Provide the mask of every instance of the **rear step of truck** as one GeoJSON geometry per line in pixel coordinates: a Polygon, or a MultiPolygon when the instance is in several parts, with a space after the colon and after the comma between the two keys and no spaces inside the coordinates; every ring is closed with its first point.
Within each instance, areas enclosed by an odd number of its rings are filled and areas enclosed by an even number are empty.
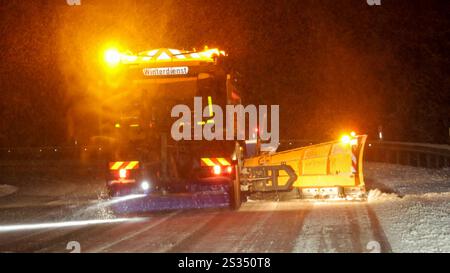
{"type": "Polygon", "coordinates": [[[223,193],[187,193],[177,194],[161,195],[157,194],[147,195],[133,199],[130,199],[125,202],[118,202],[112,205],[114,212],[119,213],[153,212],[158,211],[165,211],[182,209],[185,210],[190,209],[213,208],[227,208],[230,204],[228,194],[223,193]]]}
{"type": "Polygon", "coordinates": [[[233,205],[230,198],[229,187],[228,185],[222,185],[219,187],[216,186],[208,188],[203,186],[201,190],[178,193],[156,193],[131,195],[115,198],[116,202],[112,203],[111,207],[115,213],[121,214],[126,213],[154,212],[161,211],[197,209],[212,208],[227,208],[233,205]]]}

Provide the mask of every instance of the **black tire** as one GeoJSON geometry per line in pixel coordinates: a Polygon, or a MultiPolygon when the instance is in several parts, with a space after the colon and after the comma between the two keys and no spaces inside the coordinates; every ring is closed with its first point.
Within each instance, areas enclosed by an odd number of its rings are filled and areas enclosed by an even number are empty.
{"type": "Polygon", "coordinates": [[[240,195],[241,199],[241,204],[247,202],[248,194],[247,192],[242,192],[242,190],[240,195]]]}
{"type": "Polygon", "coordinates": [[[107,191],[107,194],[109,198],[110,198],[114,197],[115,193],[115,191],[113,191],[113,190],[109,188],[107,191]]]}

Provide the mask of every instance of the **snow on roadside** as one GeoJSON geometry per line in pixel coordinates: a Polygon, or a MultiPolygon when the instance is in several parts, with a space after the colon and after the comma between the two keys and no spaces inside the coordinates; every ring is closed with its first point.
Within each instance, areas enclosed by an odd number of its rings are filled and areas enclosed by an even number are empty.
{"type": "Polygon", "coordinates": [[[11,185],[3,184],[4,185],[0,185],[0,197],[6,196],[14,193],[19,189],[16,187],[11,185]]]}
{"type": "Polygon", "coordinates": [[[387,237],[393,252],[450,252],[450,169],[436,170],[380,163],[367,163],[365,176],[371,188],[368,194],[369,203],[376,213],[387,237]]]}
{"type": "Polygon", "coordinates": [[[373,189],[378,188],[383,192],[390,190],[401,196],[409,194],[418,194],[444,192],[450,192],[450,168],[440,169],[430,169],[383,163],[365,163],[364,172],[367,186],[373,189]]]}
{"type": "Polygon", "coordinates": [[[373,189],[369,191],[367,195],[367,200],[369,203],[376,202],[384,201],[389,200],[394,200],[400,198],[397,194],[393,193],[385,193],[378,189],[373,189]]]}
{"type": "Polygon", "coordinates": [[[440,193],[438,194],[428,194],[424,196],[413,195],[381,202],[370,203],[370,205],[376,213],[387,237],[393,252],[450,252],[450,209],[449,205],[450,197],[450,193],[440,193]]]}

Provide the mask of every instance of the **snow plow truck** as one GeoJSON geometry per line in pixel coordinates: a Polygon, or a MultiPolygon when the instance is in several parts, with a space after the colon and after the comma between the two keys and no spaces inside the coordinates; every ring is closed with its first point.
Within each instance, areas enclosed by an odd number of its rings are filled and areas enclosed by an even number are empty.
{"type": "MultiPolygon", "coordinates": [[[[101,106],[103,115],[101,121],[104,135],[108,135],[112,141],[109,146],[110,158],[105,168],[107,189],[111,198],[116,200],[114,209],[120,212],[152,211],[181,209],[229,207],[237,209],[251,194],[265,192],[290,192],[296,189],[302,198],[344,198],[363,199],[365,195],[362,161],[366,135],[351,134],[339,140],[278,152],[264,152],[260,150],[260,141],[192,140],[175,141],[171,136],[171,127],[174,120],[171,116],[171,109],[176,105],[192,106],[194,97],[202,97],[213,117],[212,105],[241,105],[240,94],[235,86],[235,76],[224,51],[206,48],[201,51],[188,51],[165,48],[160,48],[135,54],[113,50],[106,51],[105,60],[110,71],[107,79],[110,87],[108,97],[101,106]]],[[[198,122],[202,125],[210,123],[212,118],[204,118],[198,122]]],[[[182,124],[189,127],[194,124],[182,124]]]]}

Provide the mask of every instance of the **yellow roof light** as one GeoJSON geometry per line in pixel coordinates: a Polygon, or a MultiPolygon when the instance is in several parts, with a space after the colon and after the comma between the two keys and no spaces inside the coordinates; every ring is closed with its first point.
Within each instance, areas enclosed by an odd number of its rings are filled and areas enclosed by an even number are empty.
{"type": "Polygon", "coordinates": [[[343,144],[347,144],[350,143],[351,139],[352,138],[348,135],[344,135],[341,137],[341,141],[343,144]]]}
{"type": "Polygon", "coordinates": [[[135,62],[138,58],[137,56],[131,55],[122,55],[122,58],[121,59],[126,62],[135,62]]]}
{"type": "Polygon", "coordinates": [[[107,64],[111,66],[115,66],[119,63],[121,59],[121,55],[120,52],[115,49],[107,49],[109,50],[105,51],[104,58],[107,64]]]}
{"type": "Polygon", "coordinates": [[[171,58],[166,52],[162,52],[158,57],[157,60],[170,60],[171,58]]]}
{"type": "Polygon", "coordinates": [[[174,55],[176,55],[181,54],[180,50],[174,49],[169,49],[170,52],[174,55]]]}
{"type": "Polygon", "coordinates": [[[219,56],[220,55],[225,55],[225,53],[224,51],[220,51],[216,48],[214,49],[209,49],[199,53],[202,57],[208,58],[212,58],[215,55],[219,56]]]}
{"type": "Polygon", "coordinates": [[[120,52],[115,49],[110,49],[105,52],[105,60],[108,65],[112,67],[116,66],[120,63],[126,64],[133,63],[139,63],[168,62],[182,62],[197,61],[214,62],[214,56],[218,56],[222,55],[225,56],[225,52],[220,50],[216,48],[212,49],[205,48],[205,50],[197,52],[191,52],[182,50],[167,48],[161,48],[142,52],[138,54],[134,54],[130,52],[120,52]]]}
{"type": "Polygon", "coordinates": [[[156,49],[154,50],[148,51],[147,54],[148,56],[152,57],[159,51],[156,49]]]}

